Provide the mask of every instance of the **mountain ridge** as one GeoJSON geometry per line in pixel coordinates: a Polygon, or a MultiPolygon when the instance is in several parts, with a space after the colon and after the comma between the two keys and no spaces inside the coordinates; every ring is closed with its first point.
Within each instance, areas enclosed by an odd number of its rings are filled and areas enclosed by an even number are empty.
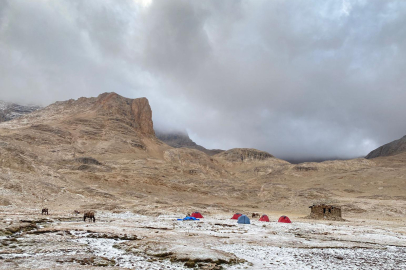
{"type": "Polygon", "coordinates": [[[182,147],[199,150],[211,156],[215,155],[224,151],[225,150],[215,149],[207,149],[204,147],[195,143],[193,140],[191,140],[187,132],[185,131],[163,131],[155,130],[157,138],[169,145],[175,148],[182,148],[182,147]]]}
{"type": "Polygon", "coordinates": [[[380,157],[397,155],[401,153],[406,152],[406,136],[403,136],[403,137],[399,139],[383,145],[372,151],[364,158],[369,159],[380,157]]]}

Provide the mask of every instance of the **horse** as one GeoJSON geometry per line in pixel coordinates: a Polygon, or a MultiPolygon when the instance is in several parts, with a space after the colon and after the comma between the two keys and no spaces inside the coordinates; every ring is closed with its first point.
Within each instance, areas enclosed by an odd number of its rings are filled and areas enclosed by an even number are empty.
{"type": "Polygon", "coordinates": [[[74,214],[77,215],[81,213],[77,210],[74,210],[74,214]]]}
{"type": "Polygon", "coordinates": [[[89,218],[91,222],[93,218],[93,222],[95,222],[95,215],[93,211],[87,211],[89,212],[85,212],[84,215],[84,221],[86,221],[86,218],[89,218]]]}
{"type": "Polygon", "coordinates": [[[43,208],[42,211],[42,213],[40,214],[45,215],[43,214],[47,215],[50,214],[48,212],[48,208],[43,208]]]}
{"type": "Polygon", "coordinates": [[[260,214],[258,213],[252,213],[252,218],[259,217],[260,217],[260,214]]]}

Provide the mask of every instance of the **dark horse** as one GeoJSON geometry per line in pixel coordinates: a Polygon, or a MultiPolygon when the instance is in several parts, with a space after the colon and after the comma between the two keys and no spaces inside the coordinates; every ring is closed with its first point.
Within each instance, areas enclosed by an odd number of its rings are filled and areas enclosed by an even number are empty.
{"type": "Polygon", "coordinates": [[[42,211],[42,215],[45,215],[43,214],[48,215],[48,208],[43,208],[42,211]]]}
{"type": "Polygon", "coordinates": [[[90,211],[87,212],[85,212],[84,215],[84,220],[85,222],[87,217],[88,218],[90,219],[91,222],[93,218],[93,222],[95,222],[95,216],[94,212],[90,211]]]}

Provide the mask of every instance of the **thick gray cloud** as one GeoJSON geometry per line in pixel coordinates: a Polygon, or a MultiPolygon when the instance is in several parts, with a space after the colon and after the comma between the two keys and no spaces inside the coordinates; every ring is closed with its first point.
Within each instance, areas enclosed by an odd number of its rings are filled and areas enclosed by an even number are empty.
{"type": "Polygon", "coordinates": [[[252,147],[268,151],[281,158],[347,158],[365,155],[377,146],[406,135],[406,125],[401,121],[406,112],[406,27],[406,3],[402,1],[335,1],[264,1],[121,0],[58,1],[2,0],[0,4],[0,99],[18,102],[48,104],[54,101],[114,91],[128,97],[148,96],[153,109],[155,126],[161,129],[187,129],[194,140],[208,148],[252,147]]]}

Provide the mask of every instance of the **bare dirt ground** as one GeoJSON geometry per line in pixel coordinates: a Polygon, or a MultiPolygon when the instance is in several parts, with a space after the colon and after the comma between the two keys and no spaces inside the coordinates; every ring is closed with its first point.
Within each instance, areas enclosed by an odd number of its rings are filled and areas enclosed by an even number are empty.
{"type": "Polygon", "coordinates": [[[291,215],[292,224],[276,223],[279,214],[268,213],[272,222],[261,222],[253,219],[250,224],[237,224],[236,220],[231,220],[232,213],[225,213],[220,210],[211,209],[211,214],[198,221],[176,221],[184,215],[173,212],[164,215],[154,216],[139,215],[129,211],[118,212],[102,211],[97,212],[95,223],[83,222],[82,215],[66,214],[62,212],[42,216],[38,214],[39,209],[27,209],[23,211],[2,206],[0,214],[1,223],[0,250],[0,269],[99,269],[188,269],[193,267],[199,269],[406,269],[406,234],[405,221],[359,220],[353,219],[343,222],[309,220],[291,215]]]}

